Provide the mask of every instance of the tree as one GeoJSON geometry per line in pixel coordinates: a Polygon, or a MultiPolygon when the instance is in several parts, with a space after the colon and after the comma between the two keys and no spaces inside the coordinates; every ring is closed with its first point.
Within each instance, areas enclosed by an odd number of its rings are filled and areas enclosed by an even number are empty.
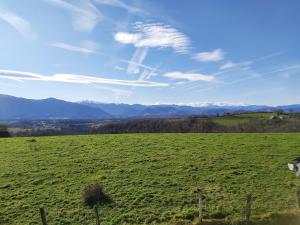
{"type": "Polygon", "coordinates": [[[3,125],[0,124],[0,138],[3,137],[10,137],[9,130],[8,132],[7,126],[3,125]]]}
{"type": "Polygon", "coordinates": [[[279,116],[284,114],[284,111],[281,109],[279,109],[275,111],[276,115],[279,116]]]}
{"type": "Polygon", "coordinates": [[[95,183],[87,185],[82,193],[82,197],[85,204],[91,208],[94,208],[95,212],[96,220],[96,225],[100,225],[100,221],[99,217],[98,206],[96,205],[102,205],[107,204],[112,202],[112,199],[105,193],[100,185],[101,184],[95,183]]]}

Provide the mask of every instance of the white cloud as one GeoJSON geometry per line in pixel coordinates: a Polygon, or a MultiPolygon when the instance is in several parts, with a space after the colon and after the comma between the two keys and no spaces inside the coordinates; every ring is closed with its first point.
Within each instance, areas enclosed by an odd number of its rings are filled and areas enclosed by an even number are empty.
{"type": "Polygon", "coordinates": [[[98,45],[95,43],[91,41],[83,41],[80,46],[77,46],[66,43],[61,42],[57,42],[49,45],[57,48],[60,48],[65,50],[77,52],[88,54],[96,53],[98,48],[98,45]]]}
{"type": "Polygon", "coordinates": [[[145,10],[144,12],[143,10],[130,5],[123,2],[119,0],[95,0],[95,2],[100,4],[107,5],[115,7],[123,8],[124,9],[131,13],[140,13],[145,14],[145,10]]]}
{"type": "Polygon", "coordinates": [[[44,0],[47,2],[57,7],[67,10],[72,13],[73,17],[73,25],[75,30],[82,31],[91,31],[96,27],[97,23],[104,19],[104,17],[100,11],[88,0],[82,1],[79,2],[82,4],[78,5],[72,4],[66,1],[62,0],[44,0]]]}
{"type": "Polygon", "coordinates": [[[129,64],[128,63],[127,73],[132,74],[136,74],[140,72],[139,67],[140,64],[142,64],[148,52],[148,48],[137,48],[129,64]]]}
{"type": "Polygon", "coordinates": [[[194,55],[194,59],[201,62],[213,62],[220,61],[224,59],[224,52],[220,49],[216,49],[211,52],[203,52],[197,53],[194,55]]]}
{"type": "Polygon", "coordinates": [[[121,43],[126,44],[132,44],[136,47],[165,48],[172,48],[175,52],[180,53],[189,53],[189,44],[190,42],[188,37],[174,28],[170,26],[159,23],[146,24],[142,22],[137,22],[133,28],[134,32],[132,33],[123,32],[119,32],[114,35],[115,40],[121,43]]]}
{"type": "Polygon", "coordinates": [[[125,71],[127,70],[123,67],[117,65],[117,66],[114,67],[115,70],[120,71],[125,71]]]}
{"type": "Polygon", "coordinates": [[[0,70],[0,78],[3,78],[17,80],[21,81],[28,80],[43,81],[64,82],[68,83],[91,84],[100,84],[98,83],[106,84],[110,84],[130,86],[151,87],[161,87],[168,86],[168,84],[164,83],[153,82],[149,81],[131,80],[110,79],[106,78],[92,76],[88,76],[72,74],[54,74],[50,76],[43,75],[34,73],[20,71],[0,70]]]}
{"type": "Polygon", "coordinates": [[[112,92],[114,95],[114,97],[115,99],[119,99],[120,96],[127,96],[127,97],[131,95],[133,92],[129,90],[120,89],[116,88],[102,86],[98,86],[98,85],[94,87],[92,88],[94,88],[106,91],[112,92]]]}
{"type": "Polygon", "coordinates": [[[238,65],[236,65],[236,64],[230,61],[227,62],[220,67],[220,70],[224,70],[232,68],[238,65]]]}
{"type": "Polygon", "coordinates": [[[114,35],[114,39],[119,42],[125,44],[134,44],[139,42],[142,37],[142,35],[138,34],[127,33],[123,32],[119,32],[114,35]]]}
{"type": "Polygon", "coordinates": [[[0,19],[1,19],[11,26],[16,30],[23,36],[26,38],[34,40],[37,38],[37,34],[33,31],[30,23],[26,20],[25,19],[18,16],[12,12],[0,10],[0,19]]]}
{"type": "Polygon", "coordinates": [[[211,82],[209,81],[214,81],[215,77],[211,75],[207,75],[198,73],[184,73],[179,71],[175,71],[173,72],[169,72],[162,75],[165,77],[167,77],[173,79],[178,79],[192,81],[206,81],[211,82]]]}

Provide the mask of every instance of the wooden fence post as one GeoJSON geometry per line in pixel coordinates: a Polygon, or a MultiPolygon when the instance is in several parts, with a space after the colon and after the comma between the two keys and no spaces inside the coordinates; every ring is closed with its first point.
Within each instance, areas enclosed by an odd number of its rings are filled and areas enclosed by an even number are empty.
{"type": "Polygon", "coordinates": [[[40,208],[40,214],[42,222],[43,225],[47,225],[46,214],[46,213],[44,209],[45,208],[40,208]]]}
{"type": "Polygon", "coordinates": [[[100,221],[99,216],[98,207],[96,205],[94,206],[96,221],[96,225],[100,225],[100,221]]]}
{"type": "Polygon", "coordinates": [[[300,209],[300,188],[298,188],[297,191],[297,197],[298,209],[300,209]]]}
{"type": "Polygon", "coordinates": [[[253,200],[253,198],[252,194],[248,194],[247,197],[246,201],[245,214],[245,218],[246,224],[249,224],[251,215],[251,208],[253,200]]]}
{"type": "Polygon", "coordinates": [[[198,198],[200,199],[198,199],[199,215],[199,221],[202,222],[203,220],[203,202],[202,189],[198,188],[198,198]]]}

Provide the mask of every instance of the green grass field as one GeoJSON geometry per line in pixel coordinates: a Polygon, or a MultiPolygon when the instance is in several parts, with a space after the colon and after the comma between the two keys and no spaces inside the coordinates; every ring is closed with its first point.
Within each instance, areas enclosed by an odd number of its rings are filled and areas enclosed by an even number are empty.
{"type": "Polygon", "coordinates": [[[49,224],[70,224],[75,225],[94,224],[94,212],[82,204],[81,192],[85,185],[95,181],[100,182],[106,191],[113,199],[115,203],[100,208],[100,214],[103,224],[172,224],[178,221],[193,221],[197,216],[197,196],[194,192],[197,187],[203,187],[205,196],[205,215],[209,218],[224,216],[231,218],[241,218],[246,194],[251,192],[256,198],[253,205],[254,216],[262,217],[269,213],[291,211],[296,208],[295,191],[300,184],[293,172],[287,169],[287,163],[300,156],[300,133],[288,134],[148,134],[47,137],[35,138],[22,138],[0,139],[0,224],[40,224],[38,208],[42,206],[46,209],[49,224]]]}

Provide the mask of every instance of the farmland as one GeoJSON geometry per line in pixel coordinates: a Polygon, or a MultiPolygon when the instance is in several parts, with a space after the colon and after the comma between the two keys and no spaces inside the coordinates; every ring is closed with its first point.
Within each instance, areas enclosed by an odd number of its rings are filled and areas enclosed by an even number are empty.
{"type": "Polygon", "coordinates": [[[6,125],[11,136],[32,136],[71,135],[94,134],[138,133],[255,133],[273,133],[300,132],[300,113],[282,113],[277,116],[277,112],[273,113],[269,112],[257,112],[255,113],[235,113],[222,115],[210,116],[202,115],[186,117],[162,118],[141,118],[123,119],[101,120],[38,120],[34,121],[30,120],[26,121],[21,120],[11,121],[0,121],[0,137],[1,135],[1,123],[6,125]]]}
{"type": "Polygon", "coordinates": [[[44,207],[48,213],[47,217],[49,224],[94,224],[94,215],[92,210],[83,205],[80,193],[86,185],[96,181],[100,183],[115,202],[100,208],[100,216],[103,224],[174,224],[179,221],[190,223],[197,217],[197,196],[195,191],[199,186],[204,190],[205,200],[205,217],[209,219],[218,218],[241,218],[246,194],[251,193],[256,197],[253,206],[253,217],[262,217],[272,213],[293,211],[296,207],[295,194],[296,187],[300,185],[293,172],[287,170],[287,163],[300,156],[300,133],[254,134],[134,134],[112,135],[95,135],[50,137],[10,138],[0,139],[0,224],[40,224],[38,207],[44,207]]]}

